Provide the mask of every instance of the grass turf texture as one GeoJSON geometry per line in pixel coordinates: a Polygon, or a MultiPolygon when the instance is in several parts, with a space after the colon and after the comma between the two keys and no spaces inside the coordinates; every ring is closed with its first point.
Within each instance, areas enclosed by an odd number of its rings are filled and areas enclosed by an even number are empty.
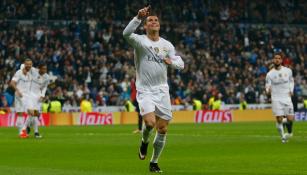
{"type": "MultiPolygon", "coordinates": [[[[167,137],[167,144],[158,164],[164,172],[163,174],[184,175],[261,175],[300,175],[307,174],[307,123],[297,121],[294,125],[294,136],[287,144],[282,144],[273,122],[262,122],[258,123],[205,124],[173,124],[169,126],[169,133],[167,137]]],[[[16,134],[16,128],[0,128],[0,174],[5,175],[110,175],[128,175],[149,174],[148,167],[150,156],[144,161],[139,160],[137,155],[140,138],[140,134],[131,134],[136,125],[129,125],[121,126],[59,127],[40,128],[43,138],[38,140],[33,138],[33,131],[29,139],[19,139],[16,134]]],[[[149,156],[152,151],[152,145],[149,145],[149,156]]]]}

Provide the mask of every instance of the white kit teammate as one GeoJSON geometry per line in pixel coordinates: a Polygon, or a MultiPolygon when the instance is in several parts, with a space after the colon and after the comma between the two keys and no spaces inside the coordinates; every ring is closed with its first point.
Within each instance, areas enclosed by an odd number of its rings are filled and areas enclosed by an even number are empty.
{"type": "Polygon", "coordinates": [[[171,105],[169,92],[169,88],[167,82],[167,68],[170,66],[177,69],[184,69],[184,63],[180,56],[176,56],[174,46],[168,41],[159,36],[160,25],[158,17],[155,15],[149,15],[150,6],[149,6],[139,10],[137,16],[132,19],[123,31],[123,35],[126,40],[134,49],[134,56],[136,71],[136,78],[137,100],[139,104],[141,114],[144,120],[145,126],[143,128],[141,145],[139,149],[139,159],[144,160],[147,153],[147,148],[151,132],[155,127],[157,131],[153,143],[153,151],[149,167],[150,172],[162,172],[158,165],[158,159],[162,151],[166,141],[167,126],[172,118],[171,105]],[[143,18],[145,19],[143,28],[146,30],[146,35],[139,35],[134,33],[141,23],[143,18]]]}
{"type": "Polygon", "coordinates": [[[276,116],[276,122],[277,120],[276,126],[278,130],[281,137],[283,143],[285,143],[289,137],[292,137],[292,128],[294,116],[293,104],[291,100],[291,96],[293,95],[294,85],[294,80],[292,74],[292,70],[288,68],[281,65],[282,61],[282,54],[276,53],[273,58],[274,67],[267,73],[266,78],[266,92],[271,96],[273,115],[276,116]],[[288,133],[284,133],[283,122],[284,116],[286,120],[286,126],[288,133]]]}
{"type": "MultiPolygon", "coordinates": [[[[21,138],[25,138],[28,137],[28,133],[26,129],[33,125],[34,129],[34,134],[35,138],[41,138],[41,134],[40,136],[38,129],[39,121],[39,112],[41,111],[42,103],[43,100],[45,96],[47,88],[51,80],[48,74],[47,73],[47,65],[44,63],[40,63],[37,69],[33,67],[32,67],[31,71],[32,79],[28,97],[29,99],[27,104],[26,105],[27,110],[29,115],[30,115],[24,124],[21,132],[20,135],[21,138]]],[[[24,68],[22,64],[21,69],[24,68]]]]}
{"type": "Polygon", "coordinates": [[[23,123],[22,118],[22,114],[27,112],[25,104],[27,104],[28,96],[32,79],[32,76],[30,72],[32,67],[32,62],[29,58],[24,61],[24,67],[16,72],[13,77],[10,83],[10,85],[15,91],[14,107],[17,114],[18,115],[16,123],[17,127],[19,128],[19,132],[21,132],[21,130],[23,123]]]}

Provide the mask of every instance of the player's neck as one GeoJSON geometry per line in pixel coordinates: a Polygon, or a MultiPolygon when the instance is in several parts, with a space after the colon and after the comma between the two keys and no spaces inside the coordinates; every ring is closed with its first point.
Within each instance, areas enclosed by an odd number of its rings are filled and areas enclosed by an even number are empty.
{"type": "Polygon", "coordinates": [[[282,66],[280,65],[276,66],[273,67],[277,70],[280,70],[282,66]]]}
{"type": "Polygon", "coordinates": [[[24,67],[22,70],[22,71],[24,75],[27,75],[27,71],[28,72],[24,67]]]}
{"type": "Polygon", "coordinates": [[[148,32],[147,35],[148,38],[153,41],[158,41],[159,39],[159,32],[157,31],[151,31],[153,32],[148,32]]]}

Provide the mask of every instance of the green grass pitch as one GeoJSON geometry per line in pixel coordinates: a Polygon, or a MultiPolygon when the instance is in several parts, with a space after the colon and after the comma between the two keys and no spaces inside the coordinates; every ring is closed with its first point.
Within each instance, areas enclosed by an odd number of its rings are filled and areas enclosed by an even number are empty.
{"type": "MultiPolygon", "coordinates": [[[[253,123],[207,124],[170,124],[167,139],[167,144],[158,164],[166,175],[289,175],[307,175],[307,122],[295,122],[294,127],[294,136],[287,144],[282,144],[277,132],[274,122],[259,122],[253,123]]],[[[136,125],[116,125],[112,126],[62,127],[48,127],[40,128],[43,138],[39,140],[33,138],[32,132],[30,139],[18,139],[16,128],[0,128],[0,175],[140,175],[149,174],[148,167],[150,156],[143,161],[139,160],[137,155],[140,138],[140,134],[131,134],[136,125]]],[[[152,151],[152,145],[149,145],[149,155],[152,151]]]]}

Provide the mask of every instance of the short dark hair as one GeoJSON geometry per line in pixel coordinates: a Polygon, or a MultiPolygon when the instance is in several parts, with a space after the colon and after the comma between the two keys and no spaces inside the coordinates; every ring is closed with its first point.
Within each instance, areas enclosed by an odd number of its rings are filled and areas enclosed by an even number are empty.
{"type": "Polygon", "coordinates": [[[277,55],[279,55],[283,60],[284,56],[284,53],[280,51],[281,52],[276,52],[273,54],[273,58],[277,55]]]}
{"type": "Polygon", "coordinates": [[[33,61],[29,58],[25,58],[24,61],[25,62],[30,61],[31,62],[33,61]]]}
{"type": "Polygon", "coordinates": [[[40,68],[44,66],[47,66],[47,63],[43,61],[41,61],[40,63],[39,61],[38,67],[40,68]]]}
{"type": "Polygon", "coordinates": [[[160,19],[156,12],[150,11],[150,14],[145,18],[144,23],[145,25],[147,22],[147,18],[150,16],[157,16],[160,23],[160,19]]]}

